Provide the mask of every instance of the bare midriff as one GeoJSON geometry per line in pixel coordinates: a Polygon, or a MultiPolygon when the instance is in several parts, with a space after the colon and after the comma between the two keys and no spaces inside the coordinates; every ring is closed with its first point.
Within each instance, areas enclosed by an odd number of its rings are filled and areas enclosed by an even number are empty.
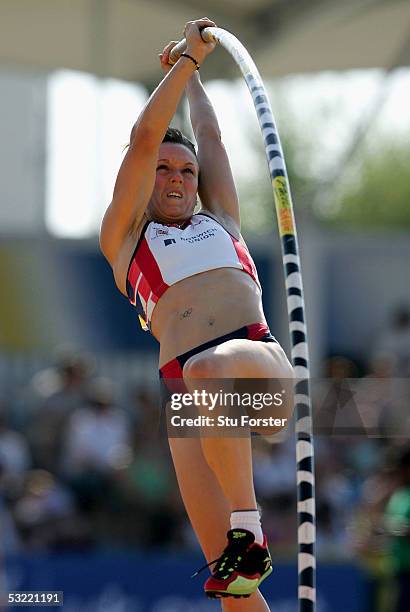
{"type": "Polygon", "coordinates": [[[183,280],[170,287],[160,299],[154,310],[151,325],[152,333],[160,343],[160,367],[175,357],[212,339],[230,332],[251,323],[266,323],[262,308],[260,291],[254,280],[245,272],[232,268],[223,268],[198,274],[183,280]]]}
{"type": "MultiPolygon", "coordinates": [[[[263,311],[260,289],[251,276],[245,272],[234,268],[220,268],[191,276],[169,287],[159,300],[153,312],[151,323],[151,332],[160,344],[159,367],[176,357],[210,340],[252,323],[266,323],[263,311]]],[[[114,274],[120,291],[125,295],[125,278],[133,249],[131,242],[125,245],[114,274]]]]}

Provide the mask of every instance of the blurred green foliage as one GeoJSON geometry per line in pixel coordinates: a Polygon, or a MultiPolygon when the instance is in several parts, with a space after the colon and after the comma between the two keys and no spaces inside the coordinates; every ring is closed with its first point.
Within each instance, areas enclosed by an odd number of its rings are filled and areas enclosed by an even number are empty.
{"type": "MultiPolygon", "coordinates": [[[[331,115],[337,116],[338,108],[318,108],[317,115],[304,125],[297,116],[293,116],[286,104],[286,99],[277,94],[270,94],[283,148],[290,182],[292,196],[297,218],[301,211],[318,223],[351,230],[398,229],[403,230],[410,229],[410,141],[401,141],[379,130],[368,134],[354,152],[349,151],[351,141],[354,137],[355,126],[349,125],[345,128],[351,132],[346,140],[346,147],[322,166],[316,148],[321,146],[321,113],[326,113],[326,122],[331,124],[331,115]]],[[[249,145],[259,159],[258,171],[251,176],[241,176],[237,181],[241,206],[244,233],[266,234],[276,230],[276,216],[270,179],[260,131],[254,128],[248,130],[247,137],[249,145]]]]}
{"type": "Polygon", "coordinates": [[[360,229],[390,228],[405,229],[410,229],[410,144],[397,142],[386,143],[386,139],[380,138],[378,147],[366,150],[358,156],[356,177],[347,183],[342,190],[340,201],[333,215],[328,218],[329,223],[360,229]]]}
{"type": "MultiPolygon", "coordinates": [[[[276,230],[277,226],[272,186],[261,134],[259,129],[247,128],[246,135],[249,146],[258,160],[258,171],[251,175],[240,176],[237,180],[237,184],[241,206],[241,215],[243,230],[246,233],[266,234],[276,230]]],[[[318,182],[318,178],[314,174],[310,165],[303,163],[304,152],[307,157],[312,146],[307,133],[297,128],[297,124],[286,109],[284,99],[277,97],[274,111],[285,159],[286,166],[291,187],[292,198],[295,209],[311,209],[311,205],[318,182]]]]}

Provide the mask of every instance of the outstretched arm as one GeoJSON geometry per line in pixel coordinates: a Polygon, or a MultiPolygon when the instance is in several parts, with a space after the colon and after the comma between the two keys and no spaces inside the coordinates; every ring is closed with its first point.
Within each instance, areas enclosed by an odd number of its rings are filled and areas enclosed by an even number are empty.
{"type": "MultiPolygon", "coordinates": [[[[154,187],[158,150],[167,129],[173,117],[187,82],[197,68],[189,58],[182,57],[166,75],[150,97],[132,129],[129,147],[119,170],[114,189],[113,199],[105,214],[101,227],[100,238],[101,249],[109,262],[113,264],[127,235],[141,220],[149,201],[154,187]]],[[[201,39],[199,28],[216,24],[206,19],[186,23],[185,34],[187,42],[187,53],[193,56],[201,64],[214,47],[215,43],[206,43],[201,39]]]]}
{"type": "Polygon", "coordinates": [[[198,155],[200,170],[200,177],[199,194],[203,207],[216,215],[224,218],[229,222],[233,221],[240,229],[240,215],[237,195],[228,157],[224,146],[221,140],[221,134],[217,118],[211,103],[200,80],[199,73],[197,72],[192,75],[187,84],[186,91],[189,104],[191,123],[198,146],[198,155]]]}

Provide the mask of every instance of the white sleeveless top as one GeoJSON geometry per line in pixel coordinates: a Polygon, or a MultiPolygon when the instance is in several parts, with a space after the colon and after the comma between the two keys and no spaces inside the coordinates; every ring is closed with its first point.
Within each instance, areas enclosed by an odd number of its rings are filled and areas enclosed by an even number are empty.
{"type": "Polygon", "coordinates": [[[127,277],[127,292],[130,302],[137,308],[143,328],[148,329],[154,308],[159,299],[170,286],[186,278],[205,271],[227,267],[239,269],[250,275],[260,288],[260,285],[255,265],[246,246],[225,230],[217,220],[202,213],[194,215],[180,227],[175,224],[166,224],[155,221],[147,221],[143,229],[130,262],[127,277]]]}

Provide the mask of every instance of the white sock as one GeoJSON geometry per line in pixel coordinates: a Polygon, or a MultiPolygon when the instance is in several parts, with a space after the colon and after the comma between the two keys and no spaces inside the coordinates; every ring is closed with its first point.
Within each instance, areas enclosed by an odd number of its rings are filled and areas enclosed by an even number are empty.
{"type": "Polygon", "coordinates": [[[245,529],[253,533],[255,537],[255,542],[261,545],[263,544],[263,535],[261,527],[261,520],[260,515],[258,510],[242,510],[238,511],[232,511],[230,518],[231,529],[245,529]]]}

